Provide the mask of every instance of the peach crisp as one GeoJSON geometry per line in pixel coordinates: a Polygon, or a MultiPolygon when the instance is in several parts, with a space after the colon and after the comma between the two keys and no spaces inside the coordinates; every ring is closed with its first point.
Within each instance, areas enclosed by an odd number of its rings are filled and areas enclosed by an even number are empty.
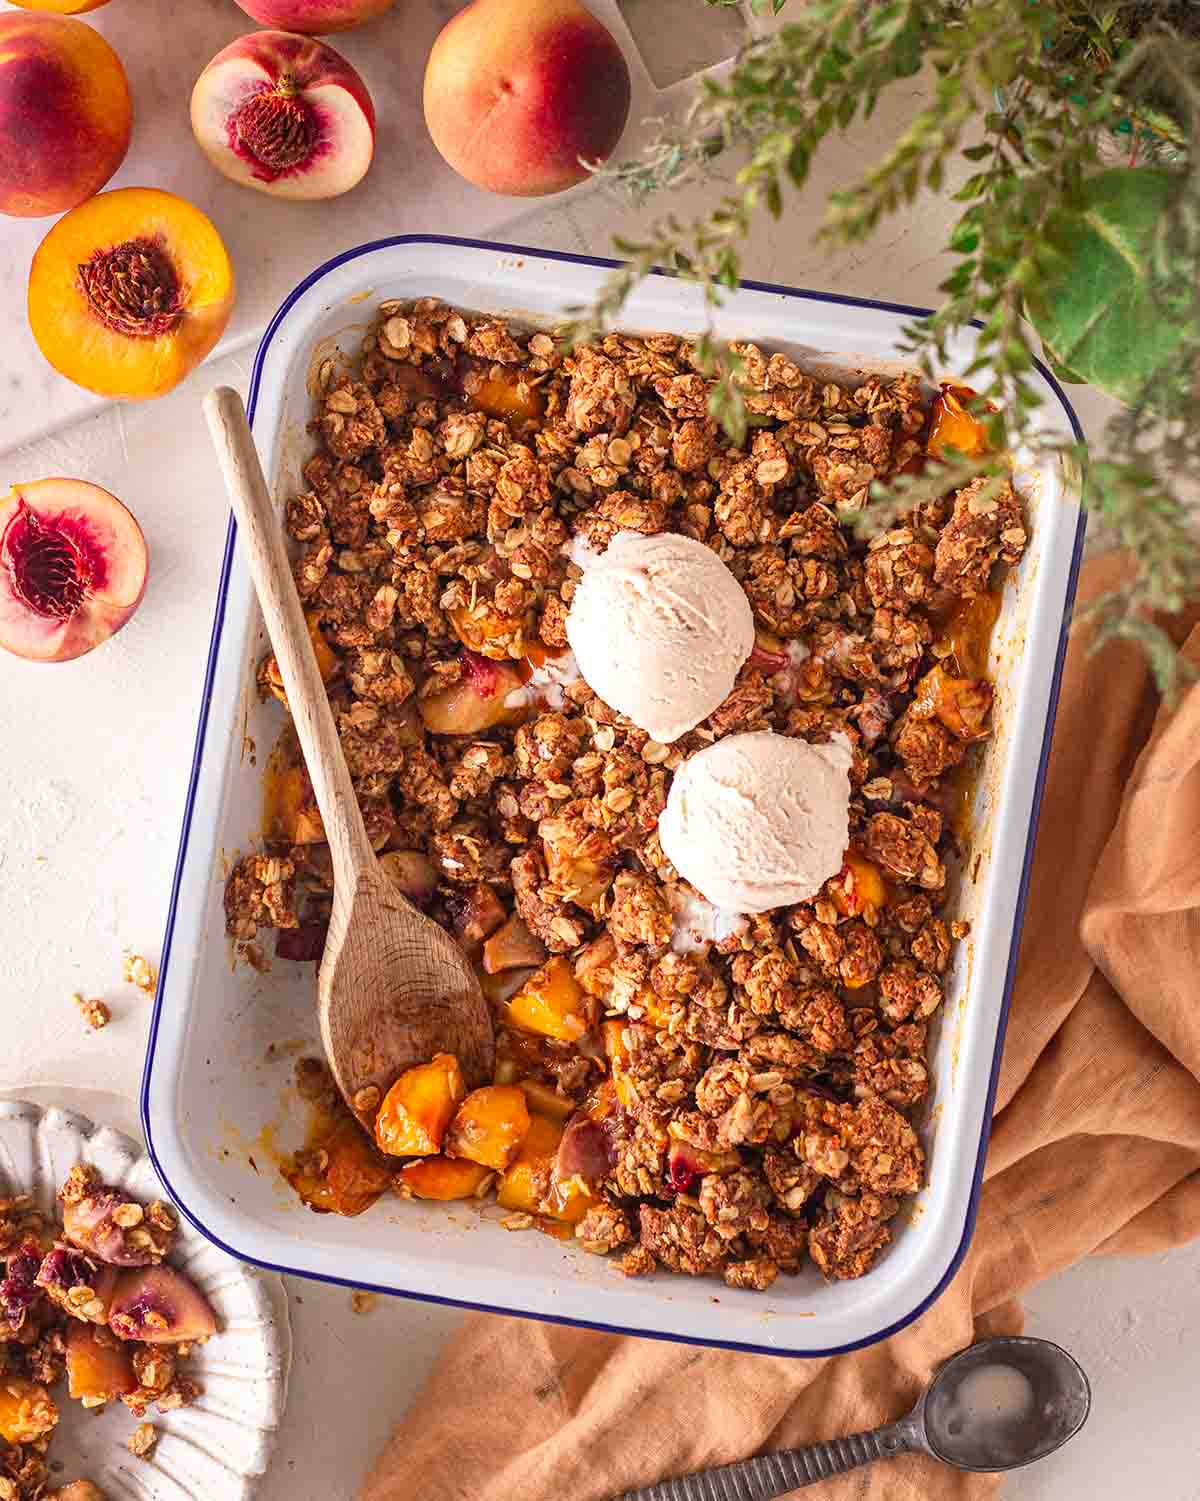
{"type": "MultiPolygon", "coordinates": [[[[951,816],[993,722],[988,640],[1005,567],[1019,562],[1026,540],[1023,501],[1009,483],[974,481],[865,538],[850,523],[880,481],[921,466],[931,444],[966,452],[984,440],[967,391],[952,387],[933,402],[914,376],[861,376],[849,387],[814,380],[786,355],[738,344],[750,432],[735,448],[709,414],[710,387],[686,338],[614,333],[565,355],[552,335],[424,299],[383,303],[356,359],[322,364],[312,428],[319,441],[285,507],[296,581],[368,833],[396,887],[456,937],[477,969],[497,1027],[495,1077],[468,1094],[454,1058],[443,1054],[406,1071],[356,1120],[318,1064],[303,1065],[322,1115],[288,1175],[312,1209],[357,1215],[390,1189],[404,1200],[499,1205],[507,1229],[539,1228],[597,1254],[618,1253],[622,1271],[716,1275],[735,1288],[762,1289],[810,1264],[829,1279],[861,1277],[886,1249],[926,1174],[918,1129],[930,1093],[929,1042],[959,937],[946,869],[961,850],[951,816]],[[599,697],[568,647],[567,621],[582,581],[619,536],[671,534],[714,552],[753,612],[751,645],[726,697],[694,727],[663,743],[599,697]],[[846,825],[808,897],[755,912],[724,911],[683,878],[664,854],[659,821],[684,764],[733,737],[763,732],[821,747],[837,742],[846,825]]],[[[333,897],[329,853],[290,729],[283,730],[265,848],[241,859],[226,883],[228,933],[242,944],[275,927],[279,956],[317,960],[333,897]]],[[[258,673],[263,696],[282,697],[269,657],[258,673]]]]}

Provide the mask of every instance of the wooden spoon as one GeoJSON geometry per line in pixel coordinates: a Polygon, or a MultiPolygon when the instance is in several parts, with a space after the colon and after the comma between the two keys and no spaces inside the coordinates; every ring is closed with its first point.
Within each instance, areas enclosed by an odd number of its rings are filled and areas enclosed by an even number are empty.
{"type": "Polygon", "coordinates": [[[448,933],[409,902],[384,873],[369,842],[297,594],[279,520],[267,488],[240,395],[225,387],[212,391],[205,401],[205,412],[248,563],[330,847],[335,880],[332,912],[317,984],[318,1018],[326,1057],[342,1096],[369,1129],[378,1101],[402,1071],[441,1052],[454,1053],[469,1084],[490,1082],[494,1061],[494,1035],[489,1011],[470,961],[448,933]]]}

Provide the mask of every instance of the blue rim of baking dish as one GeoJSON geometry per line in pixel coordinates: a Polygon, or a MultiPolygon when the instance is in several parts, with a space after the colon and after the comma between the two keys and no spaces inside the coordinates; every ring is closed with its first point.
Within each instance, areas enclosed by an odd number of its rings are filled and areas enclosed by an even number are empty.
{"type": "MultiPolygon", "coordinates": [[[[399,1289],[277,1264],[225,1243],[190,1211],[163,1171],[154,1143],[149,1104],[150,1084],[177,909],[202,761],[236,539],[236,524],[231,515],[227,532],[178,854],[174,873],[140,1096],[140,1111],[149,1157],[176,1205],[194,1227],[231,1256],[273,1272],[430,1303],[674,1343],[802,1359],[820,1358],[845,1353],[881,1342],[908,1326],[939,1299],[964,1259],[974,1234],[1020,945],[1034,851],[1084,541],[1086,514],[1081,504],[1070,567],[1017,898],[1000,1015],[985,1102],[984,1117],[962,1237],[937,1285],[907,1314],[875,1333],[845,1344],[801,1350],[670,1333],[399,1289]]],[[[266,354],[277,329],[297,301],[326,275],[350,261],[382,249],[415,244],[456,246],[611,270],[622,264],[618,260],[454,236],[407,234],[382,238],[354,247],[321,264],[286,296],[265,330],[254,360],[247,402],[248,417],[253,423],[266,354]]],[[[911,305],[745,280],[742,288],[831,305],[860,307],[921,318],[931,310],[911,305]]],[[[1055,376],[1041,361],[1033,364],[1056,396],[1078,441],[1085,438],[1076,414],[1055,376]]],[[[671,272],[657,268],[649,274],[675,279],[671,272]]]]}

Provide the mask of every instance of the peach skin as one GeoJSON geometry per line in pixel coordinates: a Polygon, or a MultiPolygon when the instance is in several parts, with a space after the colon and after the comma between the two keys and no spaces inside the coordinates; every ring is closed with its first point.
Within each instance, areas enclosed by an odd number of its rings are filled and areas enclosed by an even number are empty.
{"type": "Polygon", "coordinates": [[[450,165],[471,183],[496,193],[518,196],[537,196],[562,190],[588,176],[583,162],[603,161],[612,153],[625,126],[631,99],[630,77],[624,57],[609,31],[576,0],[476,0],[449,22],[434,42],[424,78],[424,117],[435,145],[450,165]]]}
{"type": "Polygon", "coordinates": [[[391,8],[394,0],[236,0],[240,7],[262,26],[303,34],[322,35],[351,29],[375,18],[391,8]]]}
{"type": "Polygon", "coordinates": [[[0,212],[15,217],[39,217],[67,211],[96,193],[120,167],[128,149],[132,124],[132,108],[127,79],[119,57],[105,40],[87,24],[58,15],[11,13],[0,15],[0,212]]]}
{"type": "Polygon", "coordinates": [[[34,255],[29,277],[28,312],[31,329],[44,356],[61,374],[101,396],[144,400],[165,394],[211,351],[225,329],[235,299],[232,262],[215,228],[205,215],[177,195],[155,189],[129,188],[102,193],[71,211],[50,230],[34,255]]]}

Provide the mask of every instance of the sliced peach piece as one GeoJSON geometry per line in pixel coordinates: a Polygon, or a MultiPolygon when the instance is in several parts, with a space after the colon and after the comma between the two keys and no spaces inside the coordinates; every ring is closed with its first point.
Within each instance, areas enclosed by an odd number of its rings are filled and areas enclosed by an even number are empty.
{"type": "Polygon", "coordinates": [[[184,199],[157,189],[125,188],[97,195],[68,213],[49,231],[34,256],[27,289],[30,327],[44,356],[61,374],[103,397],[150,399],[166,394],[210,352],[223,334],[234,303],[234,269],[213,223],[184,199]]]}
{"type": "MultiPolygon", "coordinates": [[[[309,636],[322,682],[329,683],[340,666],[340,660],[320,629],[321,617],[317,611],[307,611],[305,617],[309,636]]],[[[271,693],[286,709],[290,709],[275,655],[271,654],[264,659],[259,678],[260,686],[271,693]]]]}
{"type": "Polygon", "coordinates": [[[305,1159],[319,1152],[325,1155],[325,1166],[319,1175],[307,1170],[289,1169],[283,1174],[304,1203],[318,1213],[333,1213],[353,1218],[370,1208],[391,1184],[391,1170],[354,1118],[346,1115],[340,1117],[313,1142],[305,1159]]]}
{"type": "Polygon", "coordinates": [[[954,610],[944,622],[937,647],[943,647],[953,657],[960,673],[981,678],[987,671],[990,652],[991,637],[1002,606],[1002,598],[999,592],[984,592],[970,599],[957,601],[954,610]]]}
{"type": "Polygon", "coordinates": [[[216,1318],[208,1301],[190,1279],[173,1267],[159,1264],[125,1271],[119,1278],[110,1309],[109,1328],[121,1338],[146,1343],[177,1343],[204,1340],[217,1331],[216,1318]]]}
{"type": "Polygon", "coordinates": [[[605,932],[581,951],[574,964],[574,974],[577,981],[589,995],[599,998],[606,997],[612,987],[612,967],[616,954],[615,942],[610,934],[605,932]]]}
{"type": "Polygon", "coordinates": [[[85,481],[56,478],[15,485],[0,503],[0,647],[33,661],[68,661],[90,651],[121,629],[139,606],[145,587],[149,559],[143,533],[132,513],[111,493],[85,481]]]}
{"type": "Polygon", "coordinates": [[[398,1184],[414,1197],[440,1201],[453,1201],[478,1197],[482,1188],[493,1177],[493,1170],[469,1160],[437,1156],[418,1159],[406,1165],[397,1175],[398,1184]]]}
{"type": "Polygon", "coordinates": [[[929,433],[926,443],[926,453],[938,457],[950,446],[967,456],[979,456],[989,451],[985,425],[977,416],[967,410],[967,405],[976,398],[974,389],[947,383],[942,385],[940,395],[933,403],[929,433]]]}
{"type": "Polygon", "coordinates": [[[524,627],[524,617],[516,617],[500,614],[489,601],[482,599],[471,605],[463,605],[449,609],[447,613],[456,634],[469,653],[477,653],[491,661],[507,661],[509,657],[507,643],[518,629],[524,627]]]}
{"type": "Polygon", "coordinates": [[[923,718],[935,717],[960,740],[969,741],[986,738],[989,733],[988,721],[994,697],[994,686],[986,678],[954,677],[939,664],[930,670],[917,685],[912,707],[913,713],[923,718]]]}
{"type": "Polygon", "coordinates": [[[326,841],[326,835],[309,776],[303,764],[285,766],[268,777],[267,837],[294,845],[320,844],[326,841]]]}
{"type": "Polygon", "coordinates": [[[507,919],[498,930],[489,937],[483,945],[482,960],[484,970],[489,974],[495,974],[509,969],[542,964],[547,957],[544,945],[533,935],[520,917],[516,913],[507,919]]]}
{"type": "Polygon", "coordinates": [[[464,676],[449,688],[419,700],[419,711],[426,728],[437,734],[468,735],[501,725],[518,723],[525,714],[525,705],[508,705],[507,696],[523,687],[517,668],[466,650],[461,654],[464,667],[464,676]]]}
{"type": "Polygon", "coordinates": [[[130,1393],[138,1388],[139,1382],[133,1368],[131,1355],[127,1345],[112,1342],[113,1336],[106,1331],[99,1333],[93,1325],[73,1324],[68,1330],[66,1338],[66,1365],[70,1396],[92,1405],[130,1393]]]}
{"type": "Polygon", "coordinates": [[[466,1087],[455,1055],[443,1053],[435,1056],[429,1063],[412,1068],[401,1074],[385,1096],[376,1120],[376,1140],[382,1152],[394,1156],[418,1156],[438,1153],[457,1109],[466,1096],[466,1087]]]}
{"type": "Polygon", "coordinates": [[[542,1202],[550,1187],[553,1165],[563,1133],[563,1125],[544,1116],[533,1116],[519,1150],[503,1175],[497,1190],[497,1203],[505,1208],[535,1214],[540,1212],[542,1202]]]}
{"type": "Polygon", "coordinates": [[[675,1192],[685,1193],[690,1192],[699,1178],[711,1173],[722,1174],[734,1171],[740,1166],[740,1157],[733,1151],[713,1152],[698,1148],[687,1142],[674,1138],[668,1150],[667,1165],[667,1178],[675,1192]]]}
{"type": "Polygon", "coordinates": [[[369,92],[358,72],[332,47],[310,38],[272,29],[237,38],[214,57],[198,78],[190,101],[193,135],[211,163],[230,180],[272,195],[295,199],[326,199],[345,192],[357,185],[371,164],[375,137],[375,112],[369,92]]]}
{"type": "Polygon", "coordinates": [[[0,1379],[0,1438],[12,1445],[32,1444],[50,1433],[58,1422],[58,1411],[46,1387],[22,1377],[7,1374],[0,1379]]]}
{"type": "Polygon", "coordinates": [[[576,1109],[575,1103],[547,1085],[531,1080],[523,1080],[520,1085],[531,1114],[548,1116],[553,1119],[565,1121],[576,1109]]]}
{"type": "Polygon", "coordinates": [[[467,376],[464,385],[468,407],[491,417],[523,425],[540,421],[545,411],[545,400],[540,387],[531,383],[527,372],[495,365],[487,373],[479,372],[467,376]]]}
{"type": "Polygon", "coordinates": [[[464,1158],[502,1172],[510,1165],[530,1128],[530,1116],[523,1089],[514,1085],[491,1085],[474,1091],[463,1100],[446,1134],[445,1151],[447,1156],[464,1158]]]}
{"type": "Polygon", "coordinates": [[[847,851],[842,869],[830,882],[830,895],[834,905],[843,916],[855,916],[868,907],[879,909],[885,906],[888,898],[887,884],[878,866],[854,851],[847,851]]]}
{"type": "Polygon", "coordinates": [[[110,44],[90,26],[62,15],[18,15],[10,13],[0,16],[0,213],[23,217],[51,215],[71,209],[99,191],[120,166],[129,148],[132,123],[131,97],[124,68],[110,44]]]}
{"type": "Polygon", "coordinates": [[[260,24],[292,32],[321,35],[354,28],[382,14],[392,7],[393,0],[236,0],[240,7],[260,24]]]}
{"type": "Polygon", "coordinates": [[[531,976],[507,1004],[507,1018],[514,1026],[557,1040],[572,1042],[578,1040],[586,1031],[587,994],[575,978],[569,958],[559,954],[531,976]]]}

